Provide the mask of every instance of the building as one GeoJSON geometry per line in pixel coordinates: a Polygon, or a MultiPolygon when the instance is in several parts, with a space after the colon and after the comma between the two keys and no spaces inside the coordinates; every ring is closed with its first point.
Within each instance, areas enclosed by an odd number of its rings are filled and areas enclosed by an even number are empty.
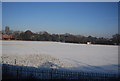
{"type": "Polygon", "coordinates": [[[10,34],[10,27],[6,26],[5,28],[5,32],[6,33],[2,34],[1,38],[3,39],[1,40],[14,40],[15,39],[14,35],[10,34]]]}
{"type": "Polygon", "coordinates": [[[0,31],[0,40],[2,40],[2,31],[0,31]]]}
{"type": "Polygon", "coordinates": [[[14,40],[16,38],[12,35],[10,35],[4,34],[3,36],[2,34],[2,39],[5,40],[14,40]]]}
{"type": "Polygon", "coordinates": [[[5,32],[6,34],[10,34],[10,27],[8,26],[5,27],[5,32]]]}

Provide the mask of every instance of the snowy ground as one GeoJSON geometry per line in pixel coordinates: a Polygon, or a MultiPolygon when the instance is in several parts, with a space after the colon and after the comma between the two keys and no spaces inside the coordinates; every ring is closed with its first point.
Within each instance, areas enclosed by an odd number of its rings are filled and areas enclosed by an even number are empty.
{"type": "Polygon", "coordinates": [[[68,43],[52,42],[46,42],[28,41],[3,41],[1,45],[2,45],[2,57],[4,61],[4,62],[8,62],[10,64],[15,64],[15,58],[16,60],[16,64],[22,65],[39,67],[40,66],[49,64],[47,63],[52,63],[58,66],[59,67],[65,68],[77,71],[83,71],[98,72],[117,73],[118,71],[118,46],[102,45],[95,45],[77,44],[68,43]]]}

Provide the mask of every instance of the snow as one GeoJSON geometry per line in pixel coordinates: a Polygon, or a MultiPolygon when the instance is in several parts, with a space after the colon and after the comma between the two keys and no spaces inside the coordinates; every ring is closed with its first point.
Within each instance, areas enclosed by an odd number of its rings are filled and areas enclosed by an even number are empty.
{"type": "Polygon", "coordinates": [[[51,62],[58,65],[59,66],[63,68],[65,68],[77,71],[83,71],[100,72],[104,72],[117,73],[118,71],[118,46],[108,45],[95,45],[89,44],[91,45],[83,44],[76,44],[68,43],[52,42],[48,42],[30,41],[2,41],[2,56],[4,57],[8,56],[8,58],[4,58],[4,61],[8,61],[9,63],[14,64],[15,59],[19,60],[19,62],[18,64],[33,66],[37,67],[43,64],[44,63],[51,62]],[[24,62],[21,60],[27,61],[23,63],[24,62]],[[37,58],[38,56],[38,60],[37,58]],[[44,59],[41,59],[42,58],[44,59]]]}

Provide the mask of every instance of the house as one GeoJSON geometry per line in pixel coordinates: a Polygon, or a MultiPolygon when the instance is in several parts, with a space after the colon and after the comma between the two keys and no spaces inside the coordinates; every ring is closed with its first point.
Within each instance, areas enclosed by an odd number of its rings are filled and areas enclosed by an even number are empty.
{"type": "Polygon", "coordinates": [[[2,31],[0,31],[0,40],[2,40],[2,31]]]}
{"type": "Polygon", "coordinates": [[[3,34],[1,30],[0,34],[1,32],[1,36],[2,40],[14,40],[15,39],[14,35],[10,34],[10,27],[8,26],[5,27],[5,32],[3,34]]]}
{"type": "Polygon", "coordinates": [[[5,40],[12,40],[16,38],[12,35],[10,35],[4,34],[3,36],[2,34],[2,39],[5,40]]]}

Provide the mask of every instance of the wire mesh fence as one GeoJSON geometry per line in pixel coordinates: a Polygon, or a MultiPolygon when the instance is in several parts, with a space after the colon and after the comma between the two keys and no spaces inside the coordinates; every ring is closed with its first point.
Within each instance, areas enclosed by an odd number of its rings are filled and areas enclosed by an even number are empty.
{"type": "MultiPolygon", "coordinates": [[[[67,70],[53,69],[38,68],[25,66],[21,66],[13,65],[3,64],[2,66],[3,76],[6,76],[4,75],[9,74],[11,76],[11,75],[13,76],[12,79],[14,76],[14,79],[30,79],[45,80],[57,80],[61,79],[68,80],[72,80],[87,81],[117,81],[118,79],[118,75],[116,74],[99,73],[81,72],[75,72],[67,70]]],[[[7,78],[11,79],[11,77],[9,77],[7,78]]]]}

